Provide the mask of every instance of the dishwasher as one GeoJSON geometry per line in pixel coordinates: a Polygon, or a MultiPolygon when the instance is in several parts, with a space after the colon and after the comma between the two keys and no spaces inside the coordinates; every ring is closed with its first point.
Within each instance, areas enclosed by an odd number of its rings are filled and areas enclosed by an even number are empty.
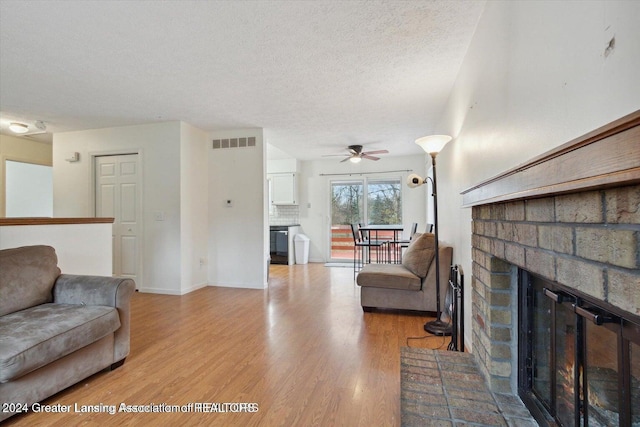
{"type": "Polygon", "coordinates": [[[271,264],[282,264],[287,265],[289,257],[288,230],[289,226],[270,226],[270,252],[271,264]]]}

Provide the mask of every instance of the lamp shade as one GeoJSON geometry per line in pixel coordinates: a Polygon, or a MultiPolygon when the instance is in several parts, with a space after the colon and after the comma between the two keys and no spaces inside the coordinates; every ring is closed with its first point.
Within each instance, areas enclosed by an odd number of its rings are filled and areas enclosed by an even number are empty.
{"type": "Polygon", "coordinates": [[[21,123],[14,122],[10,123],[9,128],[12,132],[20,134],[28,132],[28,127],[27,125],[22,123],[21,123]]]}
{"type": "Polygon", "coordinates": [[[411,188],[415,188],[425,183],[425,179],[414,173],[411,173],[407,178],[407,186],[411,188]]]}
{"type": "Polygon", "coordinates": [[[415,140],[415,143],[421,146],[424,151],[430,154],[435,154],[439,153],[442,149],[453,137],[446,135],[432,135],[419,138],[420,139],[415,140]]]}

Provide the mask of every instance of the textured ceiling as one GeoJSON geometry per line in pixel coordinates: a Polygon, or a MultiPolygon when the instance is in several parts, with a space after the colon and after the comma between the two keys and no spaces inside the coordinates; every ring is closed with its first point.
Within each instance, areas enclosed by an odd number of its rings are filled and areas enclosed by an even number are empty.
{"type": "Polygon", "coordinates": [[[210,1],[23,1],[1,0],[0,5],[0,121],[3,130],[9,120],[44,121],[51,132],[56,132],[177,120],[182,120],[206,131],[252,127],[264,127],[268,142],[295,157],[307,159],[340,152],[349,144],[363,144],[366,150],[387,148],[392,156],[422,152],[412,143],[417,137],[439,131],[433,127],[444,107],[484,5],[484,1],[210,1]]]}

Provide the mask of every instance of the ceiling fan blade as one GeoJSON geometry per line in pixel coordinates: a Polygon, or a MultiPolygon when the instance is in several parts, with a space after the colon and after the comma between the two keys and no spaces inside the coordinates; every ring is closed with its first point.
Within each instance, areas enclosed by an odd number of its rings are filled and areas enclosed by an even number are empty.
{"type": "Polygon", "coordinates": [[[345,162],[355,158],[363,158],[376,161],[381,159],[378,157],[372,156],[372,154],[383,154],[388,153],[388,150],[378,150],[363,152],[362,145],[351,145],[347,147],[347,151],[351,154],[346,154],[342,155],[338,154],[330,155],[324,155],[321,157],[347,156],[340,162],[345,162]]]}
{"type": "Polygon", "coordinates": [[[377,150],[375,151],[369,151],[362,153],[365,154],[369,155],[372,154],[384,154],[388,153],[388,150],[377,150]]]}

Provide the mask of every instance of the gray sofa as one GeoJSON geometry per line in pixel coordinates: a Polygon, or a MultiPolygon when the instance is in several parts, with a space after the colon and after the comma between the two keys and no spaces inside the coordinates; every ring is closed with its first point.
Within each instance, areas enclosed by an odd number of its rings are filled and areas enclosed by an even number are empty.
{"type": "MultiPolygon", "coordinates": [[[[29,246],[0,250],[0,404],[15,403],[31,405],[48,397],[105,368],[116,368],[123,363],[130,350],[130,299],[135,289],[135,283],[130,279],[93,276],[61,275],[54,248],[47,246],[29,246]]],[[[15,412],[0,412],[0,421],[11,416],[15,412]]]]}
{"type": "MultiPolygon", "coordinates": [[[[361,305],[364,311],[370,311],[374,308],[396,309],[429,312],[436,312],[436,284],[435,239],[433,233],[415,234],[411,243],[402,257],[402,264],[368,264],[358,273],[357,283],[361,288],[361,305]]],[[[448,283],[453,250],[451,246],[446,246],[439,244],[441,303],[444,307],[444,299],[448,283]]]]}

